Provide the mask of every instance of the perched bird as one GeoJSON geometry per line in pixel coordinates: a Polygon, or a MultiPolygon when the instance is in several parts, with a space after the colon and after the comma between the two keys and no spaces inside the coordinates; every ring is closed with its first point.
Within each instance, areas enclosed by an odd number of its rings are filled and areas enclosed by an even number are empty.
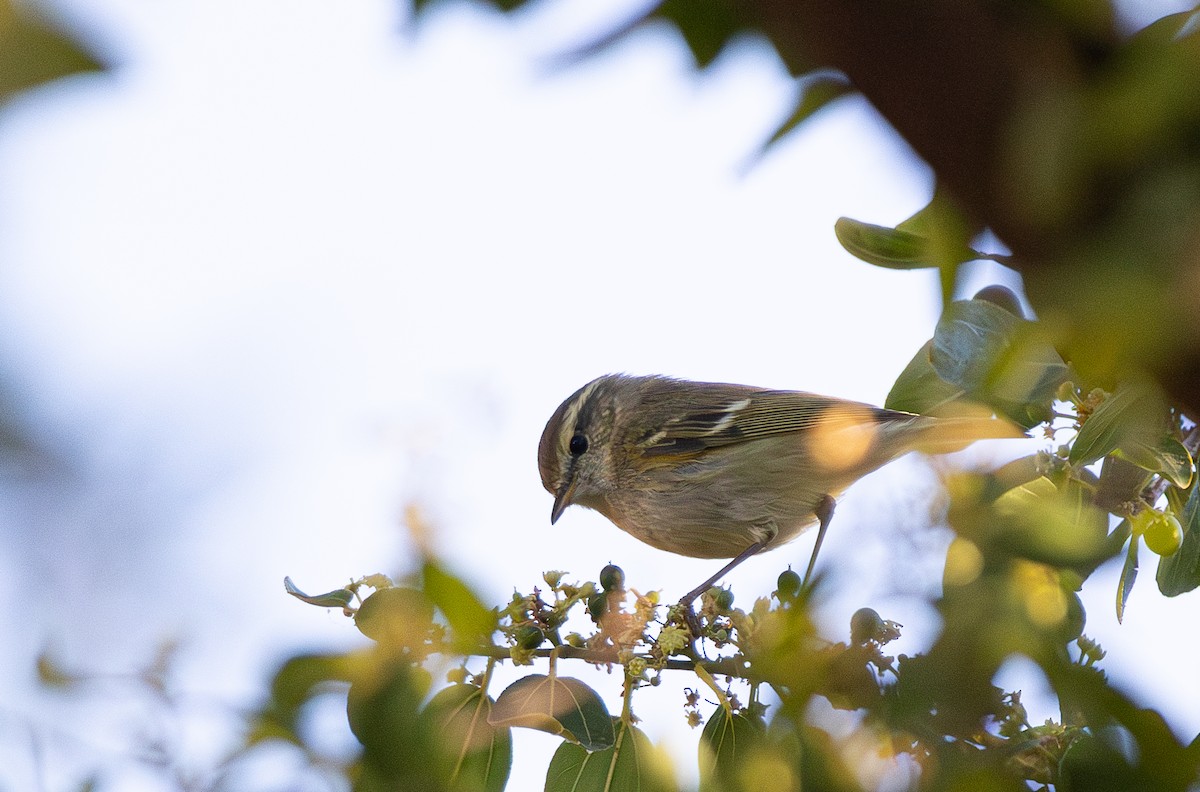
{"type": "Polygon", "coordinates": [[[542,483],[553,496],[552,523],[573,503],[599,511],[620,528],[656,548],[691,557],[734,559],[680,601],[686,606],[745,558],[786,543],[815,523],[821,525],[804,580],[810,577],[838,494],[861,477],[911,450],[940,453],[958,450],[978,439],[1025,436],[1008,422],[990,417],[931,417],[873,407],[866,404],[807,393],[719,383],[694,382],[658,376],[603,375],[582,387],[559,406],[547,423],[539,444],[538,459],[542,483]]]}

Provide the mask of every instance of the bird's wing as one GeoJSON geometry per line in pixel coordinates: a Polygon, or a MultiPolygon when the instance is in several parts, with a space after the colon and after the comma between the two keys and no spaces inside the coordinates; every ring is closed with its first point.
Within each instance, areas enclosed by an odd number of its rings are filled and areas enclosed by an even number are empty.
{"type": "MultiPolygon", "coordinates": [[[[848,423],[875,425],[914,418],[910,414],[886,410],[855,402],[795,391],[761,390],[736,386],[709,388],[691,392],[684,411],[636,439],[643,454],[648,456],[694,454],[709,449],[771,436],[809,431],[832,422],[844,425],[848,423]]],[[[681,401],[676,397],[674,403],[677,410],[681,401]]]]}

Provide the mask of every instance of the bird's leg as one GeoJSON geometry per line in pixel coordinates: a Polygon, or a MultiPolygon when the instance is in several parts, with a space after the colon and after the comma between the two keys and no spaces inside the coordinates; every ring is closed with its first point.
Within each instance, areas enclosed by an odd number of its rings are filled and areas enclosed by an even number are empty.
{"type": "Polygon", "coordinates": [[[802,584],[802,590],[807,590],[812,578],[817,557],[835,508],[836,502],[832,497],[826,494],[814,510],[819,522],[818,532],[813,549],[802,584]]]}
{"type": "Polygon", "coordinates": [[[683,616],[692,635],[693,640],[698,640],[700,636],[700,628],[698,619],[692,606],[693,602],[730,571],[746,559],[756,554],[764,548],[766,541],[761,540],[753,543],[734,558],[713,575],[680,599],[678,604],[683,610],[683,616]]]}

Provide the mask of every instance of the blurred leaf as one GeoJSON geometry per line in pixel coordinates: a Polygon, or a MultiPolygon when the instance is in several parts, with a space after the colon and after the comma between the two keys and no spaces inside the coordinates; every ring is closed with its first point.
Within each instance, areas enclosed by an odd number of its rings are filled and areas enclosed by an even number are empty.
{"type": "Polygon", "coordinates": [[[284,582],[287,593],[305,602],[316,606],[346,608],[353,601],[354,593],[344,588],[317,595],[308,595],[298,589],[290,578],[285,576],[284,582]]]}
{"type": "Polygon", "coordinates": [[[494,702],[476,685],[456,684],[442,690],[430,701],[421,714],[421,722],[430,734],[435,735],[442,768],[441,776],[456,790],[479,792],[503,792],[510,774],[512,762],[512,742],[510,729],[493,727],[488,721],[494,702]]]}
{"type": "MultiPolygon", "coordinates": [[[[511,12],[519,9],[523,6],[527,4],[530,0],[485,0],[486,4],[502,12],[511,12]]],[[[412,0],[412,4],[414,16],[418,16],[435,4],[437,0],[412,0]]]]}
{"type": "Polygon", "coordinates": [[[1104,459],[1094,499],[1097,506],[1113,513],[1119,513],[1131,502],[1139,497],[1154,475],[1149,471],[1115,454],[1110,454],[1104,459]]]}
{"type": "MultiPolygon", "coordinates": [[[[1113,789],[1150,790],[1157,792],[1183,792],[1193,788],[1200,771],[1199,757],[1182,745],[1159,713],[1139,707],[1108,683],[1103,674],[1094,669],[1071,663],[1044,667],[1053,685],[1060,695],[1081,708],[1084,721],[1089,724],[1093,734],[1100,737],[1121,755],[1130,775],[1124,769],[1115,772],[1128,783],[1123,787],[1070,785],[1071,790],[1113,789]]],[[[1092,781],[1097,777],[1088,770],[1080,780],[1092,781]]]]}
{"type": "Polygon", "coordinates": [[[667,792],[676,788],[675,784],[665,775],[648,737],[637,728],[617,718],[612,718],[616,735],[615,742],[610,748],[590,753],[578,744],[564,742],[556,751],[547,769],[545,792],[667,792]]]}
{"type": "Polygon", "coordinates": [[[418,709],[429,688],[429,675],[424,669],[407,662],[399,662],[379,651],[370,655],[374,661],[353,680],[347,698],[347,716],[351,730],[363,746],[361,784],[356,788],[434,790],[444,789],[437,776],[438,767],[431,759],[440,750],[435,734],[418,709]]]}
{"type": "Polygon", "coordinates": [[[615,739],[610,716],[602,700],[592,689],[578,679],[533,674],[516,681],[502,692],[492,709],[490,723],[494,726],[513,726],[536,729],[563,736],[578,743],[590,751],[602,750],[612,746],[615,739]]]}
{"type": "Polygon", "coordinates": [[[1120,453],[1139,467],[1162,476],[1179,489],[1188,489],[1192,480],[1195,466],[1191,455],[1183,444],[1176,438],[1168,434],[1161,434],[1155,443],[1124,443],[1120,453]]]}
{"type": "Polygon", "coordinates": [[[277,671],[271,682],[270,697],[252,726],[247,742],[251,744],[270,738],[282,739],[299,744],[300,740],[297,734],[297,719],[302,707],[326,683],[349,680],[353,663],[347,656],[335,654],[309,654],[292,657],[277,671]]]}
{"type": "Polygon", "coordinates": [[[863,222],[841,216],[835,223],[834,230],[838,240],[847,251],[861,260],[884,268],[904,270],[934,267],[929,255],[929,240],[921,234],[863,222]]]}
{"type": "Polygon", "coordinates": [[[855,780],[855,775],[846,761],[856,761],[858,756],[847,757],[844,751],[844,740],[834,740],[826,731],[804,723],[797,724],[780,713],[773,718],[768,728],[768,737],[774,749],[774,754],[789,764],[795,776],[780,779],[782,768],[768,764],[764,768],[763,780],[770,782],[759,785],[761,789],[778,788],[800,790],[819,790],[823,792],[861,792],[862,788],[855,780]]]}
{"type": "Polygon", "coordinates": [[[853,92],[853,88],[845,77],[839,74],[822,74],[802,81],[802,90],[791,114],[761,146],[760,155],[768,151],[771,147],[805,122],[820,110],[841,97],[853,92]]]}
{"type": "Polygon", "coordinates": [[[765,747],[765,730],[761,724],[740,712],[734,713],[720,705],[706,723],[700,738],[700,768],[702,789],[740,789],[738,772],[748,758],[765,747]]]}
{"type": "Polygon", "coordinates": [[[1058,766],[1061,788],[1065,792],[1121,792],[1139,788],[1138,778],[1124,755],[1108,739],[1103,739],[1089,732],[1084,732],[1071,743],[1061,758],[1058,766]]]}
{"type": "Polygon", "coordinates": [[[949,383],[965,390],[970,397],[992,407],[1024,427],[1029,428],[1045,421],[1053,414],[1052,405],[1059,385],[1067,379],[1068,369],[1061,357],[1042,336],[1035,323],[1020,318],[988,300],[974,299],[951,303],[944,311],[936,327],[930,354],[931,363],[939,376],[949,383]]]}
{"type": "Polygon", "coordinates": [[[1166,596],[1173,597],[1191,591],[1200,585],[1200,485],[1193,487],[1179,516],[1183,531],[1183,539],[1179,549],[1175,554],[1160,559],[1156,577],[1160,592],[1166,596]]]}
{"type": "Polygon", "coordinates": [[[1140,383],[1126,383],[1101,402],[1082,424],[1071,448],[1069,460],[1074,465],[1089,464],[1125,446],[1155,444],[1160,435],[1165,408],[1152,390],[1140,383]]]}
{"type": "Polygon", "coordinates": [[[981,536],[967,531],[966,536],[986,548],[1000,549],[1009,554],[1057,567],[1088,566],[1107,556],[1107,515],[1092,504],[1088,493],[1078,482],[1068,479],[1060,486],[1043,476],[1006,492],[994,502],[990,520],[985,513],[980,522],[984,532],[981,536]]]}
{"type": "Polygon", "coordinates": [[[11,0],[0,0],[0,104],[18,92],[72,73],[101,70],[101,65],[67,37],[53,30],[31,15],[27,4],[13,5],[11,0]]]}
{"type": "Polygon", "coordinates": [[[377,590],[366,598],[354,617],[356,626],[367,637],[386,647],[418,657],[431,650],[429,643],[432,636],[434,611],[424,592],[404,587],[392,587],[377,590]]]}
{"type": "Polygon", "coordinates": [[[1135,533],[1131,536],[1117,590],[1116,605],[1116,614],[1118,622],[1122,622],[1126,605],[1136,580],[1138,572],[1138,550],[1141,538],[1139,534],[1135,533]]]}
{"type": "Polygon", "coordinates": [[[490,641],[491,636],[497,627],[497,614],[483,605],[481,601],[460,578],[452,575],[435,562],[427,559],[423,568],[424,592],[431,602],[446,616],[457,644],[463,650],[469,650],[490,641]]]}
{"type": "Polygon", "coordinates": [[[710,65],[735,35],[747,26],[742,22],[743,8],[734,0],[663,0],[649,17],[670,21],[681,33],[699,68],[703,69],[710,65]]]}
{"type": "Polygon", "coordinates": [[[998,285],[990,285],[978,291],[971,299],[982,300],[994,304],[1015,316],[1023,318],[1024,314],[1019,297],[1009,288],[998,285]]]}
{"type": "Polygon", "coordinates": [[[939,409],[963,397],[966,393],[964,389],[952,385],[941,378],[933,367],[930,357],[932,346],[932,340],[925,343],[901,373],[892,387],[884,404],[887,409],[923,414],[936,414],[939,409]]]}
{"type": "Polygon", "coordinates": [[[45,649],[37,655],[36,666],[39,682],[46,687],[55,688],[68,688],[84,680],[81,676],[66,670],[59,659],[54,656],[50,649],[45,649]]]}

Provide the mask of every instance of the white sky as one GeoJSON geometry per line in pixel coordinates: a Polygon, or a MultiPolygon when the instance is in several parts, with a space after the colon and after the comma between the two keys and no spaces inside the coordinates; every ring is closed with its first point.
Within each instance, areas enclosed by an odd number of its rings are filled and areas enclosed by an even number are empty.
{"type": "MultiPolygon", "coordinates": [[[[369,572],[407,570],[412,559],[398,516],[416,500],[438,525],[437,547],[493,603],[537,584],[545,568],[593,578],[605,561],[621,563],[632,585],[679,595],[715,569],[713,563],[670,557],[644,547],[596,515],[575,509],[550,528],[550,499],[538,481],[534,451],[545,420],[562,399],[597,374],[618,370],[801,388],[880,403],[896,375],[931,332],[938,308],[933,275],[872,269],[840,250],[831,229],[839,215],[893,224],[923,205],[929,176],[860,101],[842,102],[747,171],[748,157],[787,112],[792,86],[767,50],[746,43],[699,77],[675,37],[662,30],[644,31],[610,53],[564,72],[546,73],[544,60],[626,14],[579,0],[549,2],[511,21],[458,3],[439,7],[412,35],[389,2],[94,0],[72,12],[122,64],[109,74],[72,79],[0,110],[0,345],[6,383],[80,461],[78,479],[0,502],[0,597],[27,605],[6,615],[0,698],[16,703],[5,717],[56,743],[49,712],[75,712],[76,703],[38,696],[25,685],[32,656],[49,641],[73,664],[111,673],[130,668],[163,635],[186,641],[181,687],[229,703],[254,694],[268,665],[292,650],[356,644],[352,624],[283,596],[283,575],[316,592],[369,572]]],[[[852,610],[866,604],[909,626],[902,651],[918,651],[937,623],[911,596],[939,579],[939,569],[895,570],[932,539],[914,534],[936,495],[924,464],[910,458],[857,486],[841,504],[822,561],[837,572],[828,629],[842,631],[852,610]]],[[[1190,735],[1200,729],[1200,681],[1162,661],[1195,646],[1179,629],[1196,600],[1158,598],[1149,557],[1122,628],[1112,617],[1115,572],[1089,582],[1089,631],[1110,650],[1108,668],[1190,735]]],[[[678,684],[635,700],[650,733],[689,761],[698,735],[683,728],[678,684]]],[[[769,592],[780,569],[806,563],[811,538],[748,563],[729,578],[742,604],[769,592]]],[[[521,732],[512,790],[539,784],[555,740],[521,732]]],[[[25,744],[0,740],[0,787],[24,788],[32,768],[25,744]]],[[[52,747],[46,775],[56,790],[70,767],[52,747]]],[[[570,670],[594,682],[617,709],[617,679],[570,670]]],[[[78,756],[104,755],[105,740],[85,733],[78,756]]],[[[216,750],[199,736],[189,753],[216,750]]]]}

